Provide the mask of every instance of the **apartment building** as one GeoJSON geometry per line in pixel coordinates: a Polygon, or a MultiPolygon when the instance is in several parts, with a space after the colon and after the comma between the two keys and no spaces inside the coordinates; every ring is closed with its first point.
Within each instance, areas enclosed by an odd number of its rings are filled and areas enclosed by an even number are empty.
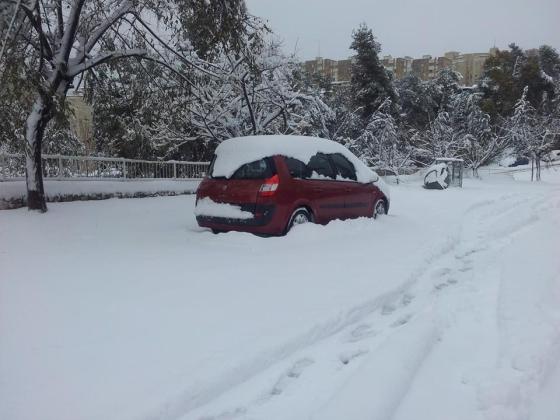
{"type": "Polygon", "coordinates": [[[313,60],[305,61],[303,64],[304,70],[310,74],[318,74],[330,78],[333,84],[340,85],[349,84],[351,77],[351,71],[352,59],[334,60],[318,57],[313,60]]]}
{"type": "Polygon", "coordinates": [[[381,61],[383,66],[388,70],[392,72],[395,78],[398,79],[402,78],[408,74],[412,73],[412,64],[414,60],[412,57],[394,58],[389,55],[383,57],[381,61]]]}
{"type": "MultiPolygon", "coordinates": [[[[497,52],[497,48],[493,48],[487,53],[473,53],[463,54],[457,51],[446,52],[442,57],[434,57],[425,54],[422,58],[402,57],[393,57],[389,55],[383,57],[380,62],[387,70],[392,72],[394,79],[400,79],[411,74],[425,81],[433,79],[441,69],[450,68],[458,72],[463,76],[461,82],[465,86],[471,86],[477,83],[483,72],[486,60],[497,52]]],[[[306,61],[304,65],[305,70],[312,74],[317,73],[330,78],[336,84],[344,84],[349,83],[351,76],[351,59],[343,60],[333,60],[319,57],[314,60],[306,61]]]]}
{"type": "Polygon", "coordinates": [[[471,86],[477,83],[481,76],[484,70],[484,65],[487,59],[491,56],[492,52],[486,53],[476,53],[462,54],[455,52],[449,52],[444,55],[447,57],[452,57],[452,68],[463,76],[461,83],[465,86],[471,86]]]}
{"type": "Polygon", "coordinates": [[[82,92],[71,92],[67,97],[68,104],[72,111],[72,115],[70,117],[70,123],[73,130],[80,141],[84,146],[86,150],[86,154],[92,153],[95,149],[95,146],[93,138],[93,108],[84,101],[82,92]]]}
{"type": "Polygon", "coordinates": [[[413,60],[411,66],[411,72],[406,74],[412,74],[425,81],[433,79],[437,74],[440,70],[452,67],[452,61],[445,57],[433,57],[429,55],[426,55],[421,58],[413,60]]]}

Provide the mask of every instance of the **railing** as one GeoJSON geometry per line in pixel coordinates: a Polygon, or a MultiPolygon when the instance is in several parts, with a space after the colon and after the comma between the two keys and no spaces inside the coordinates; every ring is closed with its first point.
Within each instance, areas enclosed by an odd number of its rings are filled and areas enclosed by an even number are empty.
{"type": "MultiPolygon", "coordinates": [[[[531,167],[524,167],[520,168],[516,167],[503,167],[501,168],[493,167],[491,168],[480,168],[478,173],[497,174],[511,174],[521,172],[529,172],[533,170],[536,171],[536,167],[532,169],[531,167]]],[[[541,170],[546,169],[552,168],[554,170],[560,170],[560,161],[554,161],[550,162],[541,162],[541,170]]]]}
{"type": "MultiPolygon", "coordinates": [[[[43,178],[53,180],[120,180],[124,181],[135,179],[202,179],[206,174],[209,167],[209,162],[163,161],[155,161],[100,157],[80,156],[42,155],[43,178]]],[[[11,181],[25,178],[25,156],[20,154],[0,153],[0,181],[11,181]]]]}

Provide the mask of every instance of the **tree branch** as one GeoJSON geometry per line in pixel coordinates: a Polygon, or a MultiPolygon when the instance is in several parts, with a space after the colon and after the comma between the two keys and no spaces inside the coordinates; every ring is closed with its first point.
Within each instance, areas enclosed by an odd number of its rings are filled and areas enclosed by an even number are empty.
{"type": "Polygon", "coordinates": [[[89,59],[82,63],[74,65],[69,68],[67,72],[67,76],[71,78],[77,75],[95,67],[113,60],[130,57],[138,57],[147,58],[148,52],[144,49],[129,49],[127,50],[113,51],[101,54],[93,58],[89,59]]]}

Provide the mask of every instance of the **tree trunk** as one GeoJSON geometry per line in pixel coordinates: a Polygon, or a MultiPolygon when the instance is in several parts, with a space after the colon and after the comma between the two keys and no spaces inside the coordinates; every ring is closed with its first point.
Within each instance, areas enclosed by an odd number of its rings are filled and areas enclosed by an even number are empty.
{"type": "Polygon", "coordinates": [[[534,164],[535,162],[533,158],[531,160],[531,180],[533,183],[534,179],[534,164]]]}
{"type": "Polygon", "coordinates": [[[50,118],[49,108],[42,97],[39,96],[36,100],[30,113],[27,119],[26,128],[26,173],[27,195],[27,204],[29,210],[38,210],[46,213],[47,209],[44,191],[42,166],[41,149],[44,130],[50,118]]]}

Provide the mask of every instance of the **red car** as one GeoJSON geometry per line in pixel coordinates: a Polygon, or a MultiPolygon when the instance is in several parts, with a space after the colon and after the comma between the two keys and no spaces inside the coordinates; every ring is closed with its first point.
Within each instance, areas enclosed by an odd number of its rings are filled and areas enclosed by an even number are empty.
{"type": "Polygon", "coordinates": [[[269,235],[281,235],[287,233],[293,225],[310,222],[325,224],[334,219],[344,219],[362,217],[374,217],[389,212],[389,195],[383,181],[342,145],[325,139],[296,136],[254,136],[227,140],[218,146],[207,177],[199,185],[195,212],[198,224],[202,227],[210,228],[213,232],[240,231],[269,235]]]}

